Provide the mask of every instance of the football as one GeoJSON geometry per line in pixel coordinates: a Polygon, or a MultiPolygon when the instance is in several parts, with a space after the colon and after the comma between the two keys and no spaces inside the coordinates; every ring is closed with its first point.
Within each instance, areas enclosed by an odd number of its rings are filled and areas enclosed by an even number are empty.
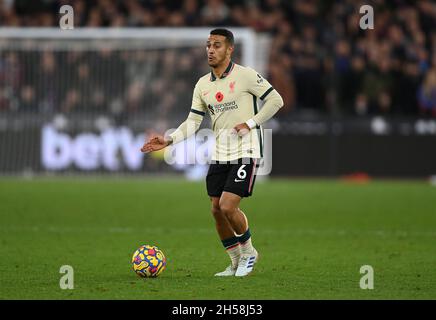
{"type": "Polygon", "coordinates": [[[162,273],[166,266],[166,259],[162,251],[158,247],[149,245],[143,245],[134,252],[132,259],[132,267],[136,274],[142,278],[151,278],[159,276],[162,273]]]}

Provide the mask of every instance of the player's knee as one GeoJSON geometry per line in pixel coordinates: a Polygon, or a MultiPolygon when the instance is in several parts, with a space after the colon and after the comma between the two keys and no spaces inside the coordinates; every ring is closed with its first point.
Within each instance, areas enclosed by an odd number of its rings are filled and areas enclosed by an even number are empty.
{"type": "Polygon", "coordinates": [[[224,217],[224,213],[221,210],[219,206],[212,206],[211,208],[211,212],[215,219],[218,220],[223,218],[224,217]]]}
{"type": "Polygon", "coordinates": [[[220,210],[224,216],[225,215],[227,218],[231,218],[234,215],[235,211],[236,208],[232,205],[225,202],[220,203],[220,210]]]}

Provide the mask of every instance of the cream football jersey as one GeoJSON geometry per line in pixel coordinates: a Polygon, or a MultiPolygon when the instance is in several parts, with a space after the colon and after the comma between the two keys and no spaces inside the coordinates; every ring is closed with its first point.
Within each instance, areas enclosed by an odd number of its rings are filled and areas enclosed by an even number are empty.
{"type": "Polygon", "coordinates": [[[212,122],[212,128],[215,134],[215,149],[211,160],[222,161],[229,161],[247,157],[250,158],[259,158],[263,157],[263,139],[261,126],[257,126],[251,130],[246,135],[240,136],[231,131],[237,124],[244,123],[258,113],[258,99],[263,100],[272,92],[276,93],[270,83],[253,69],[230,62],[226,70],[220,78],[216,78],[213,71],[199,79],[194,89],[191,112],[203,116],[208,112],[212,122]]]}

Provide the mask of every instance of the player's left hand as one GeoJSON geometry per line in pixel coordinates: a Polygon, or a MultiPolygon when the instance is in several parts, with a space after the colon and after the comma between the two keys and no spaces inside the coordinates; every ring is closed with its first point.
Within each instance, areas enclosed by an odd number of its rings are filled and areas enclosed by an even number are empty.
{"type": "Polygon", "coordinates": [[[242,123],[237,125],[233,128],[234,133],[237,134],[242,137],[243,136],[247,134],[250,130],[249,126],[246,123],[242,123]]]}

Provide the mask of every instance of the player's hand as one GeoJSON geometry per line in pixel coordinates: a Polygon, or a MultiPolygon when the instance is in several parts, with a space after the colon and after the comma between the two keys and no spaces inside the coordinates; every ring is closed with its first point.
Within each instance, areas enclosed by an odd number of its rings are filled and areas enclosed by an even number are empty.
{"type": "Polygon", "coordinates": [[[233,128],[234,133],[240,136],[243,136],[247,134],[250,130],[249,126],[246,123],[242,123],[237,125],[233,128]]]}
{"type": "Polygon", "coordinates": [[[166,147],[170,144],[170,142],[165,140],[163,136],[155,135],[153,135],[148,141],[144,143],[143,147],[141,148],[141,152],[146,153],[147,153],[160,150],[166,147]]]}

